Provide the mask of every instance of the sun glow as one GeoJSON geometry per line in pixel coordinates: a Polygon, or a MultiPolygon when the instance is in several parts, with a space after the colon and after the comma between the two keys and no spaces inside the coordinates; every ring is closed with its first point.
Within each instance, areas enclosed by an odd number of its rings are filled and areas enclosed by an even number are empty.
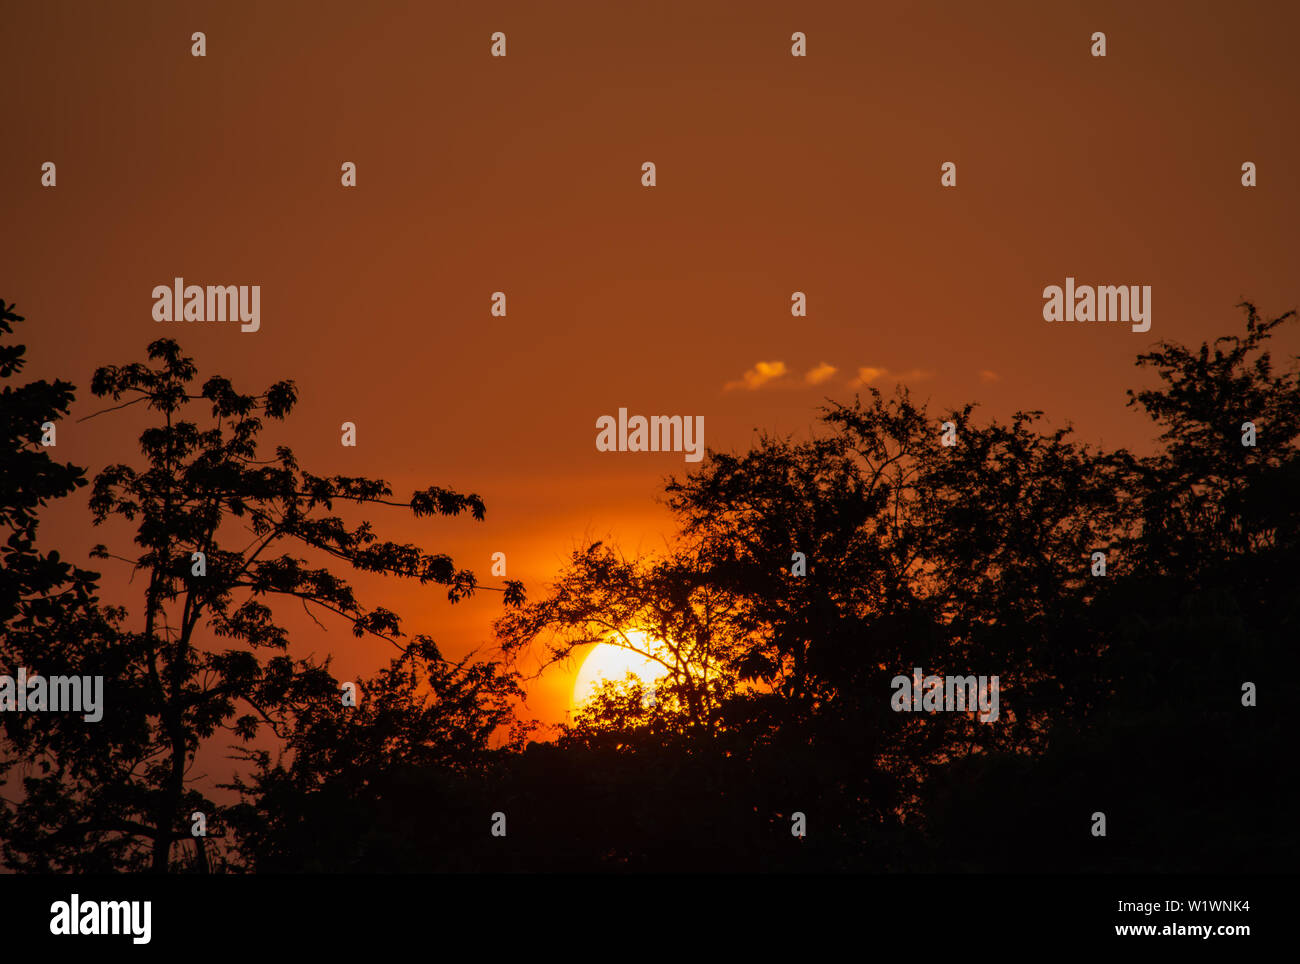
{"type": "MultiPolygon", "coordinates": [[[[590,699],[603,680],[622,681],[630,671],[647,691],[651,690],[657,681],[667,675],[667,669],[661,664],[621,645],[606,642],[595,645],[585,658],[575,680],[572,700],[575,707],[581,705],[590,699]]],[[[654,641],[642,631],[632,630],[624,633],[632,645],[641,651],[652,652],[657,648],[654,641]]]]}

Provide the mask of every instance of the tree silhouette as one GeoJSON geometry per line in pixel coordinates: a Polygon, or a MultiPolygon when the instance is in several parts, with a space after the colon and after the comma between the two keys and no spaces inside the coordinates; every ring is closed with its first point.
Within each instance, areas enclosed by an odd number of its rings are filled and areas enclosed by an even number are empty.
{"type": "MultiPolygon", "coordinates": [[[[124,560],[146,579],[138,629],[129,628],[124,611],[103,613],[97,636],[45,638],[41,664],[67,662],[81,673],[102,672],[107,682],[103,722],[19,720],[19,762],[39,768],[23,777],[23,796],[6,814],[6,860],[23,870],[208,869],[228,859],[228,850],[209,846],[222,840],[225,812],[190,775],[199,746],[223,730],[250,744],[263,729],[283,739],[295,723],[340,700],[340,686],[323,663],[288,656],[289,637],[270,604],[279,598],[344,618],[358,637],[371,635],[398,645],[403,635],[397,615],[381,607],[366,608],[343,578],[293,551],[366,572],[391,574],[445,586],[452,602],[473,593],[477,580],[447,556],[376,538],[369,521],[350,526],[332,510],[335,504],[405,506],[416,518],[433,515],[485,517],[481,499],[434,486],[397,503],[385,482],[357,477],[320,477],[301,470],[290,448],[280,446],[272,458],[259,458],[257,441],[265,418],[284,420],[297,400],[293,382],[278,382],[259,395],[239,394],[226,378],[212,377],[193,393],[196,367],[174,341],[163,339],[149,345],[149,363],[97,369],[91,391],[126,406],[142,404],[158,419],[140,437],[146,466],[111,465],[96,476],[90,502],[96,525],[116,516],[135,524],[137,554],[124,560]],[[205,813],[210,836],[190,836],[191,815],[205,813]],[[209,410],[205,426],[182,416],[194,402],[209,410]],[[191,855],[177,851],[180,841],[193,841],[191,855]]],[[[431,679],[447,678],[435,648],[419,638],[405,659],[422,665],[431,679]]],[[[518,582],[504,587],[508,601],[523,598],[518,582]]],[[[99,545],[96,556],[123,559],[99,545]]]]}
{"type": "Polygon", "coordinates": [[[415,515],[484,515],[480,499],[432,487],[398,503],[382,481],[304,473],[287,447],[258,458],[263,418],[284,419],[296,399],[291,382],[248,396],[215,377],[193,394],[194,366],[170,340],[152,344],[149,364],[99,369],[92,390],[116,403],[147,405],[159,422],[141,436],[145,467],[109,466],[95,480],[91,502],[97,523],[116,517],[135,523],[137,553],[126,561],[147,579],[139,614],[99,606],[93,577],[35,549],[36,509],[78,486],[81,474],[38,451],[39,424],[66,411],[72,395],[64,382],[5,391],[4,513],[11,530],[2,579],[5,663],[107,678],[105,720],[5,714],[6,767],[21,773],[21,792],[0,810],[6,862],[17,869],[484,870],[1239,870],[1288,868],[1298,847],[1285,799],[1284,683],[1294,678],[1300,538],[1300,369],[1275,372],[1268,341],[1295,313],[1265,321],[1246,303],[1245,333],[1192,349],[1166,342],[1137,359],[1160,383],[1129,395],[1162,432],[1154,456],[1086,446],[1033,410],[982,422],[970,406],[935,414],[903,392],[828,404],[811,439],[762,437],[745,453],[716,452],[665,491],[680,531],[662,554],[628,559],[600,541],[579,549],[544,596],[527,603],[517,582],[503,587],[508,608],[495,624],[502,660],[447,662],[427,636],[404,637],[396,614],[363,605],[331,566],[389,573],[443,586],[454,601],[476,589],[474,576],[415,546],[388,542],[332,513],[336,503],[409,507],[415,515]],[[547,667],[609,640],[660,661],[665,673],[653,690],[635,680],[607,684],[552,743],[530,742],[514,711],[522,692],[513,666],[537,645],[547,667]],[[271,601],[299,602],[399,646],[389,666],[360,684],[361,704],[345,707],[328,664],[292,658],[271,601]],[[970,712],[895,712],[890,681],[920,666],[926,675],[999,676],[1000,718],[991,725],[970,712]],[[188,773],[198,748],[221,729],[239,737],[238,804],[219,807],[188,773]],[[509,813],[509,842],[487,835],[489,813],[509,813]],[[211,838],[188,836],[192,811],[206,812],[211,838]],[[1088,832],[1095,810],[1112,821],[1108,838],[1088,832]],[[181,416],[195,402],[210,410],[204,426],[181,416]],[[806,839],[790,834],[796,811],[810,824],[806,839]]]}
{"type": "MultiPolygon", "coordinates": [[[[61,561],[57,552],[41,553],[36,549],[37,509],[86,485],[83,468],[55,461],[41,443],[44,425],[65,417],[75,396],[72,384],[60,380],[53,383],[42,380],[14,388],[6,384],[0,396],[0,429],[3,433],[3,446],[0,450],[0,518],[8,529],[0,569],[0,623],[4,636],[56,621],[72,594],[87,601],[95,574],[75,568],[61,561]]],[[[25,367],[25,345],[0,343],[0,379],[9,380],[25,367]]],[[[0,335],[13,335],[13,323],[25,320],[0,298],[0,335]]]]}
{"type": "MultiPolygon", "coordinates": [[[[981,748],[1029,749],[1040,743],[1050,719],[1082,716],[1100,692],[1091,670],[1098,646],[1079,622],[1092,597],[1088,551],[1110,546],[1123,532],[1119,497],[1131,482],[1132,464],[1122,453],[1103,457],[1069,441],[1069,430],[1037,431],[1038,413],[1019,413],[1011,424],[975,425],[969,407],[936,420],[903,393],[889,401],[873,391],[869,402],[826,409],[827,433],[806,442],[764,438],[742,456],[714,452],[697,473],[668,485],[669,505],[682,522],[679,546],[667,560],[619,562],[598,545],[576,555],[550,594],[497,622],[505,650],[512,654],[548,631],[562,639],[552,658],[629,625],[645,626],[676,655],[706,640],[716,662],[707,735],[779,783],[821,753],[828,765],[815,766],[819,798],[826,800],[825,773],[839,774],[833,793],[845,806],[887,821],[916,806],[918,785],[929,768],[981,748]],[[890,708],[890,681],[916,666],[928,673],[997,676],[1012,705],[998,727],[979,723],[972,714],[901,715],[890,708]],[[710,602],[710,619],[687,619],[686,590],[710,602]],[[953,421],[960,443],[950,448],[939,443],[944,419],[953,421]],[[797,573],[796,553],[807,561],[807,574],[797,573]]],[[[625,730],[636,715],[636,701],[612,695],[585,724],[625,730]]],[[[637,725],[651,726],[674,710],[671,703],[643,711],[637,725]]],[[[688,701],[680,711],[687,731],[699,716],[688,701]]]]}
{"type": "Polygon", "coordinates": [[[1080,731],[1053,727],[1045,754],[1031,759],[1002,755],[962,761],[933,779],[926,805],[935,840],[934,860],[981,870],[1051,871],[1068,870],[1223,872],[1290,869],[1297,855],[1297,835],[1285,803],[1284,761],[1290,750],[1286,692],[1295,676],[1297,533],[1296,483],[1300,480],[1300,371],[1275,372],[1267,341],[1295,312],[1262,321],[1254,305],[1244,303],[1245,333],[1192,348],[1166,342],[1137,358],[1138,367],[1154,369],[1161,383],[1130,394],[1130,404],[1143,409],[1161,430],[1161,451],[1137,462],[1122,504],[1126,517],[1119,558],[1079,625],[1102,645],[1092,676],[1104,684],[1105,698],[1080,731]],[[1096,840],[1078,828],[1097,810],[1111,818],[1108,840],[1096,840]],[[1257,445],[1243,446],[1243,422],[1257,427],[1257,445]],[[1247,682],[1259,687],[1258,705],[1244,705],[1247,682]]]}
{"type": "Polygon", "coordinates": [[[699,561],[682,545],[667,559],[629,562],[599,541],[573,554],[569,565],[545,600],[507,612],[495,625],[507,659],[518,654],[540,635],[547,635],[546,667],[570,659],[581,646],[603,642],[628,650],[658,664],[664,676],[655,684],[653,699],[638,686],[630,693],[615,684],[582,715],[594,730],[607,729],[615,718],[621,730],[636,726],[689,729],[705,737],[715,733],[718,701],[735,687],[733,668],[740,634],[730,598],[716,591],[702,575],[699,561]]]}
{"type": "Polygon", "coordinates": [[[454,664],[445,661],[430,638],[416,635],[383,672],[359,685],[364,697],[356,708],[344,707],[338,699],[313,701],[295,708],[282,749],[275,757],[265,749],[244,751],[244,757],[254,764],[251,779],[235,781],[244,801],[228,814],[250,869],[258,871],[473,870],[463,828],[448,820],[476,809],[479,820],[494,808],[485,806],[483,784],[503,755],[520,752],[530,727],[514,719],[515,700],[523,695],[513,674],[503,673],[496,664],[466,659],[454,664]],[[422,852],[413,851],[411,830],[429,822],[436,824],[437,843],[422,852]],[[493,747],[492,738],[505,729],[508,737],[493,747]]]}
{"type": "MultiPolygon", "coordinates": [[[[0,395],[0,415],[4,444],[0,451],[0,515],[8,529],[0,566],[0,666],[7,675],[23,668],[49,676],[78,674],[115,663],[111,626],[97,605],[95,574],[64,562],[57,551],[41,552],[36,543],[40,508],[87,485],[82,467],[56,462],[41,443],[46,423],[55,423],[67,415],[75,394],[71,383],[37,381],[15,388],[6,385],[0,395]]],[[[15,773],[21,778],[17,787],[8,783],[0,808],[0,834],[5,862],[37,868],[49,865],[39,856],[28,864],[20,856],[26,842],[32,853],[42,850],[33,837],[49,835],[41,815],[58,806],[55,787],[65,779],[80,780],[91,775],[97,762],[74,757],[89,725],[79,715],[51,714],[42,717],[8,711],[0,715],[0,778],[15,773]]],[[[25,366],[25,345],[0,344],[0,378],[10,379],[25,366]]],[[[0,335],[13,335],[13,323],[25,321],[0,299],[0,335]]],[[[93,823],[93,816],[74,803],[67,804],[64,826],[93,823]]],[[[104,866],[91,859],[84,866],[99,870],[104,866]]]]}
{"type": "MultiPolygon", "coordinates": [[[[599,544],[579,552],[548,594],[497,623],[508,656],[546,639],[553,657],[629,624],[672,636],[682,600],[643,575],[667,570],[710,599],[717,614],[708,645],[725,660],[706,735],[693,726],[689,707],[644,706],[637,687],[612,685],[558,744],[575,752],[611,750],[639,756],[661,773],[663,752],[708,759],[715,791],[739,812],[762,811],[774,840],[799,801],[817,801],[820,833],[837,841],[828,866],[884,866],[899,858],[910,827],[926,829],[930,846],[907,857],[935,867],[1160,868],[1177,836],[1186,862],[1211,852],[1193,817],[1170,820],[1169,813],[1197,798],[1196,785],[1171,775],[1169,762],[1205,753],[1240,776],[1282,747],[1268,713],[1242,717],[1240,684],[1276,662],[1295,624],[1295,439],[1300,422],[1295,372],[1275,376],[1263,342],[1291,313],[1266,323],[1247,305],[1246,337],[1222,339],[1215,354],[1166,344],[1138,361],[1157,368],[1165,385],[1133,395],[1164,430],[1164,452],[1148,460],[1078,444],[1069,428],[1044,429],[1040,412],[1017,412],[1009,423],[976,424],[970,406],[933,417],[904,393],[824,409],[824,431],[805,443],[765,437],[742,455],[712,451],[698,471],[666,486],[681,537],[663,558],[620,560],[599,544]],[[1002,718],[989,726],[970,713],[896,714],[889,705],[889,681],[918,665],[928,674],[999,675],[1002,718]],[[1089,841],[1085,814],[1072,815],[1089,797],[1120,809],[1164,847],[1133,845],[1126,858],[1089,841]],[[1241,422],[1253,417],[1270,440],[1257,453],[1241,446],[1241,422]],[[944,421],[956,432],[954,446],[939,441],[944,421]],[[1105,576],[1092,561],[1103,552],[1105,576]]],[[[1248,793],[1214,782],[1214,793],[1240,823],[1249,819],[1248,793]]],[[[669,652],[689,646],[690,636],[678,636],[669,652]]]]}

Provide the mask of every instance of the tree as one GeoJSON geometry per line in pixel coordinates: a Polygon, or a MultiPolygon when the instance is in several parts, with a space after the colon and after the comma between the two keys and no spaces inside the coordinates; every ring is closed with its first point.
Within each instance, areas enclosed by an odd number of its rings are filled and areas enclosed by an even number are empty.
{"type": "MultiPolygon", "coordinates": [[[[323,663],[288,656],[289,636],[270,604],[280,599],[345,619],[357,637],[374,636],[401,647],[400,619],[383,607],[366,608],[330,564],[445,586],[452,602],[474,592],[477,579],[443,554],[428,554],[415,545],[379,540],[368,521],[350,525],[334,511],[335,503],[405,507],[417,518],[435,515],[485,517],[481,499],[433,486],[397,503],[385,482],[358,477],[312,475],[300,468],[290,448],[280,446],[270,458],[257,457],[263,419],[285,420],[296,402],[294,383],[282,380],[258,395],[239,394],[225,377],[210,377],[195,394],[196,366],[171,339],[152,342],[146,363],[102,367],[95,372],[91,392],[125,407],[139,404],[156,414],[158,423],[142,432],[143,470],[122,463],[105,468],[95,479],[90,504],[96,525],[116,516],[135,524],[137,553],[127,558],[97,546],[97,557],[124,559],[144,581],[144,603],[135,628],[127,628],[124,612],[101,620],[99,638],[47,639],[52,656],[105,672],[108,708],[101,724],[62,721],[48,739],[41,724],[28,721],[20,743],[24,760],[56,760],[24,780],[24,796],[8,815],[6,859],[25,870],[213,868],[229,859],[229,847],[220,850],[226,812],[189,774],[199,746],[224,730],[249,745],[263,732],[284,739],[292,723],[340,700],[340,686],[323,663]],[[205,813],[210,836],[190,836],[191,815],[205,813]],[[207,407],[207,425],[183,418],[188,405],[207,407]],[[184,841],[194,846],[187,858],[178,846],[184,841]],[[308,552],[322,565],[295,553],[308,552]]],[[[435,650],[421,640],[407,661],[424,662],[431,677],[445,674],[435,650]]],[[[522,599],[522,586],[510,581],[503,590],[511,603],[522,599]]]]}
{"type": "Polygon", "coordinates": [[[666,559],[628,561],[600,541],[572,554],[569,568],[560,576],[548,597],[505,614],[494,626],[506,657],[514,659],[541,636],[546,642],[543,668],[570,659],[580,647],[604,642],[633,652],[662,667],[662,677],[655,683],[653,699],[636,682],[629,691],[616,680],[580,716],[589,731],[605,730],[617,720],[620,731],[636,727],[691,730],[701,735],[714,735],[719,701],[735,687],[733,667],[738,634],[731,600],[711,587],[697,560],[683,543],[666,559]]]}
{"type": "Polygon", "coordinates": [[[1072,441],[1069,428],[1043,432],[1040,412],[1017,413],[1011,424],[975,424],[970,406],[934,419],[904,392],[890,401],[873,391],[869,400],[824,409],[824,430],[805,442],[765,437],[741,455],[713,452],[694,474],[667,484],[668,504],[679,520],[679,538],[661,558],[626,561],[598,543],[578,553],[547,595],[497,622],[507,655],[546,639],[551,662],[598,638],[631,641],[631,630],[644,630],[669,673],[667,691],[684,698],[645,706],[637,689],[614,687],[599,696],[566,737],[566,743],[618,745],[638,753],[686,735],[685,752],[719,757],[748,793],[817,801],[841,822],[830,828],[852,850],[867,832],[877,840],[905,814],[918,818],[921,783],[936,767],[963,755],[990,750],[1041,751],[1049,724],[1061,720],[1079,727],[1106,689],[1092,669],[1106,637],[1089,633],[1082,618],[1101,591],[1089,568],[1091,550],[1114,551],[1126,529],[1122,498],[1133,483],[1133,465],[1124,453],[1099,454],[1072,441]],[[1003,700],[998,726],[978,722],[973,713],[913,714],[893,711],[891,681],[918,666],[928,674],[999,676],[1003,700]],[[954,423],[957,445],[941,444],[942,420],[954,423]],[[699,671],[708,652],[713,673],[699,671]]]}
{"type": "MultiPolygon", "coordinates": [[[[9,531],[0,558],[0,666],[7,675],[22,669],[49,676],[77,674],[97,659],[112,661],[113,655],[102,648],[97,658],[90,653],[112,633],[107,614],[100,611],[96,594],[97,574],[68,564],[54,549],[46,553],[36,548],[40,509],[86,485],[83,468],[55,461],[40,440],[68,413],[75,391],[69,382],[40,380],[15,388],[6,385],[0,397],[0,517],[9,531]]],[[[0,715],[0,776],[18,779],[16,788],[9,782],[0,807],[0,837],[6,862],[15,858],[21,840],[34,828],[33,814],[45,808],[45,792],[76,766],[65,759],[68,749],[80,743],[87,725],[80,716],[54,715],[42,718],[6,711],[0,715]]],[[[5,344],[0,345],[0,378],[9,379],[25,367],[25,345],[5,344]]],[[[12,335],[14,323],[26,320],[0,299],[0,335],[12,335]]]]}
{"type": "MultiPolygon", "coordinates": [[[[61,379],[52,383],[42,380],[14,388],[6,385],[0,395],[0,431],[4,442],[0,450],[0,519],[9,530],[0,559],[0,623],[4,636],[56,618],[71,596],[79,595],[84,602],[93,586],[94,573],[77,569],[60,560],[58,552],[42,553],[37,550],[38,509],[87,485],[83,468],[55,461],[40,440],[47,434],[44,426],[65,417],[74,398],[74,387],[61,379]]],[[[25,345],[0,343],[0,379],[10,379],[25,367],[25,345]]],[[[25,320],[0,298],[0,334],[7,336],[14,333],[13,323],[25,320]]]]}
{"type": "Polygon", "coordinates": [[[1138,365],[1155,369],[1163,386],[1129,393],[1129,405],[1142,407],[1161,429],[1164,451],[1143,463],[1150,482],[1142,509],[1144,562],[1168,573],[1186,574],[1221,568],[1225,560],[1255,556],[1262,564],[1256,572],[1263,577],[1272,569],[1271,555],[1293,549],[1299,513],[1292,494],[1300,477],[1300,373],[1294,369],[1277,374],[1267,344],[1278,327],[1297,318],[1295,310],[1265,322],[1253,304],[1245,303],[1245,336],[1225,336],[1196,350],[1167,342],[1138,357],[1138,365]]]}
{"type": "Polygon", "coordinates": [[[740,666],[784,698],[764,701],[763,725],[797,731],[835,757],[847,797],[884,820],[917,807],[919,785],[939,765],[977,750],[1040,750],[1049,720],[1081,720],[1105,689],[1090,670],[1104,641],[1086,632],[1080,620],[1099,590],[1088,569],[1090,550],[1112,548],[1124,531],[1123,494],[1132,483],[1131,461],[1125,453],[1097,453],[1072,441],[1070,428],[1042,431],[1039,412],[1017,412],[1010,423],[975,424],[971,405],[933,418],[904,392],[889,401],[873,390],[868,403],[833,404],[823,412],[830,432],[801,444],[769,439],[742,456],[715,455],[701,472],[668,487],[685,532],[703,543],[713,586],[731,593],[752,624],[764,627],[740,666]],[[1001,704],[999,725],[988,726],[969,713],[897,714],[890,705],[891,680],[919,666],[925,674],[1000,676],[1001,704]],[[797,551],[807,560],[807,576],[792,576],[788,560],[797,551]],[[955,430],[955,445],[942,445],[944,421],[955,430]]]}
{"type": "Polygon", "coordinates": [[[1269,341],[1296,312],[1263,320],[1253,304],[1244,303],[1244,332],[1192,347],[1166,341],[1137,358],[1137,367],[1154,370],[1159,383],[1128,395],[1160,430],[1158,453],[1132,463],[1120,503],[1123,515],[1117,558],[1090,606],[1078,614],[1077,629],[1101,643],[1092,672],[1081,666],[1062,678],[1069,687],[1099,681],[1103,692],[1081,728],[1052,727],[1044,754],[1031,760],[1000,754],[961,761],[932,779],[925,806],[935,841],[935,857],[945,865],[1009,871],[1280,872],[1293,866],[1300,847],[1283,782],[1292,736],[1283,688],[1296,672],[1293,648],[1300,612],[1294,582],[1300,567],[1300,513],[1294,497],[1300,474],[1300,366],[1276,371],[1269,341]],[[1093,809],[1108,813],[1113,845],[1080,831],[1093,809]],[[1246,422],[1254,423],[1256,445],[1243,445],[1246,422]],[[1248,703],[1247,684],[1259,691],[1248,703]]]}
{"type": "Polygon", "coordinates": [[[359,705],[347,707],[338,699],[309,702],[294,711],[282,749],[274,756],[266,749],[245,750],[241,756],[253,764],[251,779],[234,781],[243,801],[228,814],[247,865],[257,872],[404,870],[474,870],[484,855],[465,845],[464,819],[478,823],[496,807],[487,806],[486,785],[504,757],[520,751],[532,726],[514,720],[515,701],[523,695],[516,678],[492,663],[466,659],[454,664],[445,661],[430,638],[416,635],[388,667],[371,679],[358,681],[359,705]]]}

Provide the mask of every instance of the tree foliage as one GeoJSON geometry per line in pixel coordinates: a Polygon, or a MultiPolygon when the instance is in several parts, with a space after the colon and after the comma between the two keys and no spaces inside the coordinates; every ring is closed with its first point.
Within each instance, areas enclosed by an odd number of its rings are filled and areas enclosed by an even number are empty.
{"type": "MultiPolygon", "coordinates": [[[[486,510],[480,498],[433,486],[397,503],[383,480],[309,474],[284,445],[262,459],[257,444],[266,419],[285,420],[298,398],[292,381],[277,382],[258,395],[239,393],[225,377],[211,377],[195,390],[196,366],[171,339],[150,344],[147,363],[102,367],[93,375],[92,394],[127,406],[144,405],[155,422],[140,435],[143,465],[111,464],[95,477],[90,503],[96,525],[117,516],[135,527],[135,552],[129,558],[97,546],[98,557],[124,560],[143,589],[143,603],[132,622],[125,612],[88,613],[94,632],[6,640],[6,659],[105,675],[107,710],[97,725],[63,717],[54,724],[29,716],[17,723],[15,763],[23,767],[22,797],[6,811],[6,858],[14,866],[30,870],[207,869],[230,858],[230,840],[223,843],[226,810],[191,773],[200,747],[220,734],[248,746],[263,737],[288,740],[295,726],[316,726],[323,707],[340,702],[340,686],[323,663],[289,654],[290,638],[275,605],[288,603],[345,620],[357,637],[371,636],[401,647],[403,635],[397,614],[359,600],[338,568],[404,577],[444,587],[452,602],[470,595],[478,585],[472,572],[456,567],[449,556],[377,537],[369,521],[351,524],[335,511],[338,505],[406,507],[414,517],[470,515],[481,521],[486,510]],[[190,836],[191,816],[205,813],[209,836],[190,836]]],[[[405,675],[409,700],[420,682],[452,679],[433,645],[419,637],[399,665],[425,676],[405,675]]],[[[499,707],[455,710],[465,725],[494,726],[499,707]]],[[[434,735],[455,740],[459,730],[434,735]]]]}

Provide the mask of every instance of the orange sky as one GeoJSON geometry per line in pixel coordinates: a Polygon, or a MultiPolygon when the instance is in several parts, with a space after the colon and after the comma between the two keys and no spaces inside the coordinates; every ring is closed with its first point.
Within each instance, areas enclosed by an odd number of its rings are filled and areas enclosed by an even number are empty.
{"type": "MultiPolygon", "coordinates": [[[[1160,337],[1197,342],[1235,328],[1242,296],[1273,315],[1296,305],[1300,90],[1293,61],[1300,5],[1245,3],[661,3],[132,3],[40,2],[6,3],[0,296],[17,303],[34,377],[62,375],[82,388],[74,416],[94,410],[87,386],[95,365],[140,360],[150,339],[175,336],[200,365],[250,391],[292,376],[302,401],[283,433],[309,471],[386,477],[399,495],[435,483],[483,495],[487,523],[377,515],[384,534],[418,541],[486,574],[497,549],[534,596],[582,536],[613,536],[628,552],[661,546],[669,520],[653,500],[665,475],[689,469],[680,454],[607,454],[594,450],[596,417],[616,413],[704,415],[708,446],[744,448],[755,431],[806,432],[825,396],[847,400],[860,367],[905,373],[912,390],[940,407],[976,399],[990,415],[1037,407],[1105,444],[1144,446],[1152,432],[1124,403],[1134,356],[1160,337]],[[1153,329],[1043,323],[1041,289],[1070,275],[1082,283],[1152,285],[1153,329]],[[153,322],[151,290],[179,275],[196,284],[261,284],[262,330],[153,322]],[[756,389],[724,389],[760,362],[783,362],[789,373],[756,389]],[[939,188],[939,164],[958,164],[958,187],[939,188]],[[815,387],[802,376],[823,362],[839,372],[815,387]],[[1088,56],[1092,31],[1107,32],[1108,57],[1088,56]],[[809,318],[789,316],[794,290],[808,293],[809,318]],[[358,424],[358,448],[338,445],[343,420],[358,424]],[[489,296],[507,292],[508,317],[489,317],[489,296]],[[790,57],[790,34],[807,33],[809,57],[790,57]],[[489,57],[490,34],[507,33],[508,57],[489,57]],[[340,187],[339,166],[358,164],[358,187],[340,187]],[[1240,165],[1258,164],[1259,187],[1240,186],[1240,165]],[[57,188],[40,187],[40,165],[58,164],[57,188]],[[194,30],[207,32],[207,58],[189,55],[194,30]],[[642,162],[657,163],[658,187],[640,186],[642,162]]],[[[455,656],[488,639],[498,595],[449,608],[434,589],[358,580],[455,656]]],[[[139,423],[127,414],[60,426],[58,456],[97,469],[127,452],[139,423]]],[[[372,672],[386,656],[381,645],[304,626],[306,646],[335,652],[341,672],[372,672]]],[[[51,515],[45,544],[78,553],[106,536],[88,529],[83,499],[51,515]]],[[[571,678],[558,676],[535,690],[530,709],[547,720],[561,715],[571,678]]]]}

